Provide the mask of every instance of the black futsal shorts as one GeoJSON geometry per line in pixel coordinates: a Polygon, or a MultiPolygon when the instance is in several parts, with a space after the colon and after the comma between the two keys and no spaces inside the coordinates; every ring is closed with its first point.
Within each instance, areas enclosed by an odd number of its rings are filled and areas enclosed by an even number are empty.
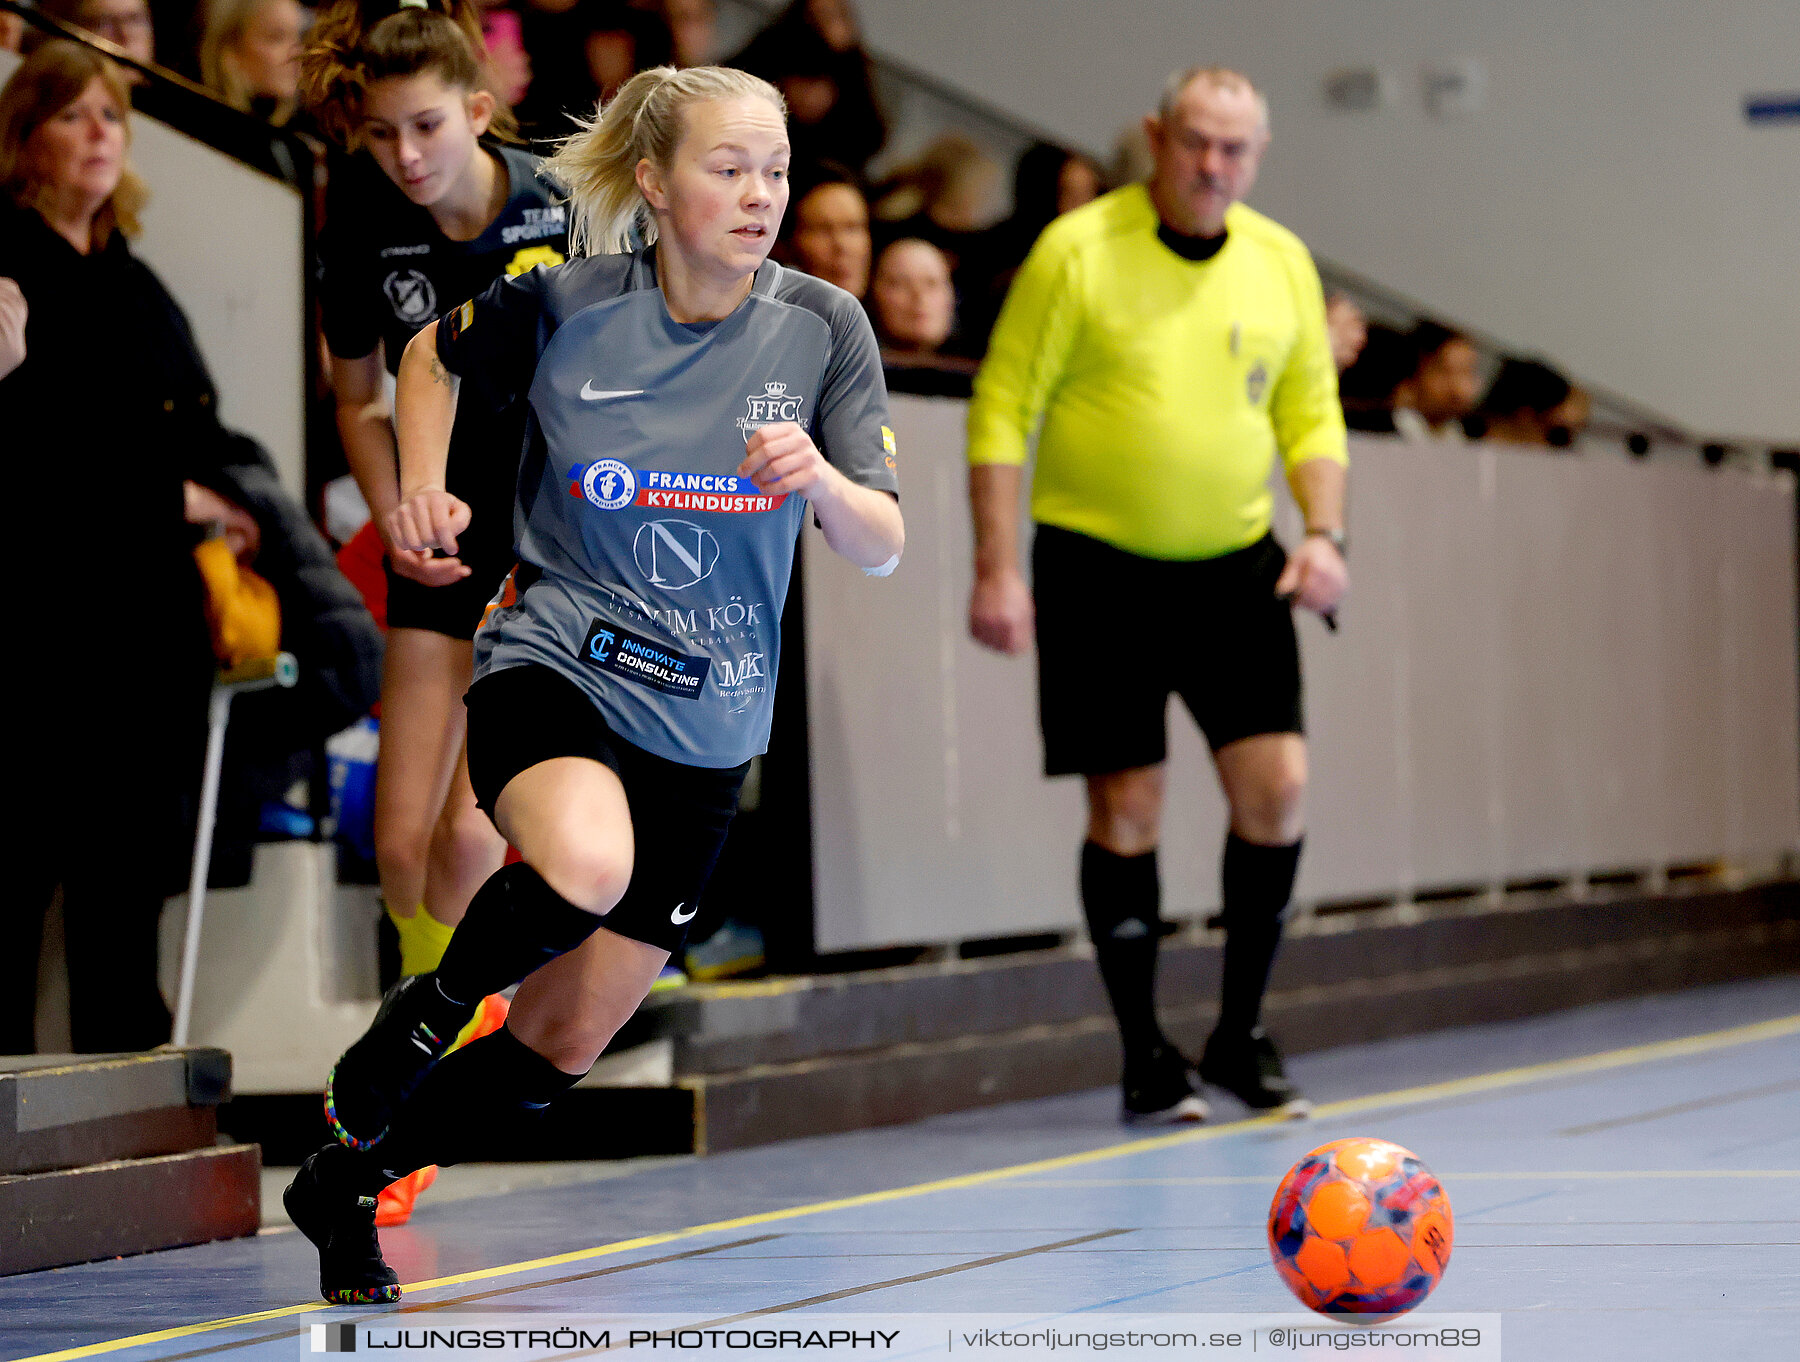
{"type": "Polygon", "coordinates": [[[387,627],[422,629],[465,641],[472,640],[487,605],[494,597],[514,563],[508,531],[497,545],[466,537],[459,541],[459,558],[472,569],[470,575],[445,586],[428,586],[396,573],[390,560],[384,559],[387,587],[387,627]]]}
{"type": "Polygon", "coordinates": [[[602,762],[619,777],[626,795],[634,832],[634,870],[622,900],[604,916],[602,925],[613,932],[679,955],[733,818],[748,764],[722,769],[688,766],[645,752],[614,733],[594,705],[575,684],[547,666],[527,664],[491,673],[477,681],[468,692],[468,769],[478,805],[492,817],[499,794],[516,775],[537,764],[558,757],[582,757],[602,762]]]}
{"type": "Polygon", "coordinates": [[[1148,559],[1071,531],[1039,524],[1032,552],[1041,725],[1046,775],[1107,773],[1158,764],[1167,757],[1166,712],[1170,694],[1179,694],[1215,752],[1239,739],[1267,733],[1303,733],[1302,686],[1292,607],[1273,593],[1287,556],[1272,534],[1241,550],[1210,559],[1174,562],[1148,559]]]}

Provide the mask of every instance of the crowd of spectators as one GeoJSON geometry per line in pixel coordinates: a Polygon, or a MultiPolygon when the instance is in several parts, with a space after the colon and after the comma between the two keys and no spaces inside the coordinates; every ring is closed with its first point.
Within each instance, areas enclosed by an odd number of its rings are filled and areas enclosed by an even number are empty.
{"type": "MultiPolygon", "coordinates": [[[[900,165],[887,164],[890,135],[852,0],[792,0],[735,52],[723,50],[716,0],[479,0],[494,93],[516,112],[521,136],[537,144],[556,139],[639,69],[723,62],[761,74],[781,89],[789,106],[793,194],[776,257],[845,288],[865,302],[890,362],[890,381],[898,391],[965,396],[1011,280],[1040,232],[1053,218],[1144,174],[1145,152],[1135,128],[1121,135],[1107,167],[1076,150],[1038,142],[1020,155],[1014,171],[1010,214],[996,221],[1004,171],[959,133],[939,136],[900,165]]],[[[1468,339],[1429,321],[1403,331],[1368,323],[1354,300],[1337,293],[1327,310],[1351,428],[1415,439],[1489,439],[1554,447],[1571,445],[1587,420],[1587,396],[1545,363],[1507,359],[1482,393],[1482,358],[1468,339]]],[[[279,125],[311,131],[296,103],[299,53],[312,12],[295,0],[37,0],[40,10],[115,42],[137,61],[155,62],[202,82],[227,103],[279,125]]],[[[0,47],[18,44],[17,24],[0,28],[0,47]]]]}

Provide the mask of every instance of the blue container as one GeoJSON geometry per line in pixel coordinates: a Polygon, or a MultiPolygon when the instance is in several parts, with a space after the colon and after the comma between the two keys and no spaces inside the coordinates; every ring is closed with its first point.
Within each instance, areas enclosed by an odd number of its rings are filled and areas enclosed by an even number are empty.
{"type": "Polygon", "coordinates": [[[375,855],[373,821],[374,814],[376,758],[379,746],[378,723],[373,717],[364,717],[351,727],[332,737],[326,743],[332,812],[335,825],[335,839],[349,848],[365,861],[372,861],[375,855]]]}

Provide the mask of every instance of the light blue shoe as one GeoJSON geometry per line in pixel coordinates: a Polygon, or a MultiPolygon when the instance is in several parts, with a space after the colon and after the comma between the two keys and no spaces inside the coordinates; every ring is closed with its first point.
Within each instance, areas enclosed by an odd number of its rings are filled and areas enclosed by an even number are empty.
{"type": "Polygon", "coordinates": [[[761,969],[765,963],[764,937],[757,928],[729,919],[708,938],[689,949],[685,957],[688,975],[696,982],[708,982],[736,977],[761,969]]]}

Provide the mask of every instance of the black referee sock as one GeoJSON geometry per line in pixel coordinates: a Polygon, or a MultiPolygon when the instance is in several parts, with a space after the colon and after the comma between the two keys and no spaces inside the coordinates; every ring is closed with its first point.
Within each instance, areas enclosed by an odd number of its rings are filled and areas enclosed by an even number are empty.
{"type": "Polygon", "coordinates": [[[1116,1016],[1128,1065],[1168,1044],[1156,1019],[1155,988],[1160,925],[1160,886],[1156,851],[1123,857],[1088,840],[1081,851],[1080,893],[1100,972],[1116,1016]]]}
{"type": "Polygon", "coordinates": [[[1226,1035],[1248,1035],[1258,1024],[1262,1002],[1282,934],[1285,911],[1291,897],[1303,840],[1276,847],[1252,843],[1231,832],[1225,843],[1221,872],[1223,905],[1222,915],[1226,931],[1218,1031],[1226,1035]]]}
{"type": "Polygon", "coordinates": [[[583,1076],[564,1072],[522,1043],[505,1026],[451,1054],[432,1070],[409,1101],[396,1114],[386,1136],[370,1150],[352,1150],[336,1144],[321,1151],[314,1169],[321,1182],[332,1188],[371,1197],[392,1182],[428,1164],[451,1165],[481,1153],[478,1143],[542,1110],[583,1076]]]}
{"type": "Polygon", "coordinates": [[[602,916],[583,910],[556,893],[532,867],[520,861],[495,872],[476,893],[433,975],[443,995],[467,1006],[519,982],[542,965],[583,943],[602,924],[602,916]]]}

